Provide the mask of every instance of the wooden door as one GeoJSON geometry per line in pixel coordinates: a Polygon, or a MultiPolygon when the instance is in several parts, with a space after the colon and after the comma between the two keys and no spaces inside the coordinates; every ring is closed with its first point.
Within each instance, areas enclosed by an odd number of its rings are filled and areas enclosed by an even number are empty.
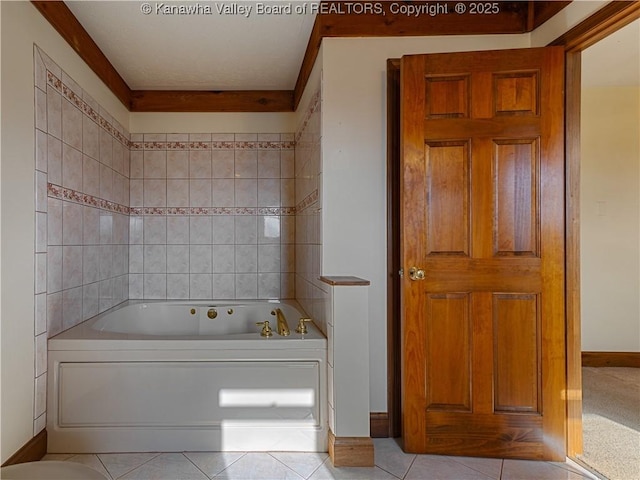
{"type": "Polygon", "coordinates": [[[565,460],[564,188],[563,105],[564,53],[561,48],[534,49],[405,56],[401,64],[401,223],[403,279],[402,284],[402,421],[404,449],[409,452],[554,460],[565,460]]]}

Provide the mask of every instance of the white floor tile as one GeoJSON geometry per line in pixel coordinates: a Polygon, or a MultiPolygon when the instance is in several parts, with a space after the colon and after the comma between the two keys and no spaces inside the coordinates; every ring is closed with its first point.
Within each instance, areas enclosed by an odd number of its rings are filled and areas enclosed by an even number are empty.
{"type": "Polygon", "coordinates": [[[522,460],[509,460],[505,459],[503,465],[502,480],[584,480],[585,477],[577,473],[564,468],[561,468],[551,463],[546,462],[522,460]]]}
{"type": "Polygon", "coordinates": [[[309,480],[397,480],[398,477],[394,476],[378,467],[345,467],[337,468],[333,467],[330,457],[312,474],[309,480]]]}
{"type": "Polygon", "coordinates": [[[286,466],[267,453],[248,453],[222,472],[214,477],[215,479],[236,480],[305,480],[290,468],[286,466]]]}
{"type": "Polygon", "coordinates": [[[181,453],[165,453],[157,456],[148,462],[120,478],[126,480],[208,480],[208,477],[201,471],[181,453]]]}
{"type": "Polygon", "coordinates": [[[565,469],[575,472],[589,479],[594,480],[599,480],[599,477],[593,472],[576,462],[571,459],[567,459],[566,463],[553,463],[553,464],[565,469]]]}
{"type": "Polygon", "coordinates": [[[42,460],[71,461],[92,467],[111,480],[206,480],[214,478],[220,480],[463,480],[597,480],[597,476],[573,462],[548,462],[448,456],[405,454],[395,439],[374,439],[376,466],[371,468],[334,468],[327,453],[279,452],[262,453],[230,452],[142,453],[112,454],[47,454],[42,460]]]}
{"type": "Polygon", "coordinates": [[[40,460],[45,461],[65,461],[74,456],[74,454],[47,454],[40,460]]]}
{"type": "Polygon", "coordinates": [[[502,459],[471,457],[447,457],[454,461],[462,464],[470,468],[495,479],[499,479],[501,475],[503,461],[502,459]]]}
{"type": "Polygon", "coordinates": [[[319,468],[328,457],[327,453],[280,452],[279,452],[273,452],[269,454],[287,466],[306,479],[316,470],[319,468]]]}
{"type": "Polygon", "coordinates": [[[102,474],[106,477],[110,479],[112,478],[96,454],[78,454],[78,455],[74,455],[67,459],[66,461],[82,464],[94,469],[102,474]]]}
{"type": "Polygon", "coordinates": [[[159,455],[159,453],[118,453],[116,454],[98,454],[98,456],[113,479],[117,479],[148,462],[155,457],[159,455]]]}
{"type": "Polygon", "coordinates": [[[213,477],[221,472],[230,466],[244,456],[246,452],[185,452],[184,455],[209,477],[213,477]]]}
{"type": "Polygon", "coordinates": [[[405,478],[409,480],[493,480],[500,477],[491,477],[466,466],[459,462],[452,459],[452,457],[447,457],[432,455],[418,455],[405,478]]]}
{"type": "Polygon", "coordinates": [[[375,465],[399,478],[404,478],[416,457],[416,455],[403,452],[396,440],[392,438],[378,438],[373,439],[375,450],[375,465]]]}

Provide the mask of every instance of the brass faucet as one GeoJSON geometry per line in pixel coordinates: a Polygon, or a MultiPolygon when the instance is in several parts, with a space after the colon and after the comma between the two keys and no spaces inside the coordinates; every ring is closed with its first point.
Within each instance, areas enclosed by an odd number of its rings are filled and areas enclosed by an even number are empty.
{"type": "Polygon", "coordinates": [[[261,332],[261,336],[265,337],[269,337],[273,336],[272,329],[270,328],[269,321],[267,320],[263,322],[256,322],[256,325],[260,326],[261,324],[263,327],[261,332]]]}
{"type": "Polygon", "coordinates": [[[290,336],[290,330],[286,319],[283,313],[280,308],[275,308],[277,309],[272,310],[271,315],[275,315],[277,319],[277,331],[279,335],[284,336],[290,336]]]}
{"type": "Polygon", "coordinates": [[[303,317],[299,319],[299,322],[297,328],[296,327],[295,332],[303,335],[308,333],[308,329],[306,325],[306,322],[310,322],[314,321],[310,318],[307,318],[303,317]]]}

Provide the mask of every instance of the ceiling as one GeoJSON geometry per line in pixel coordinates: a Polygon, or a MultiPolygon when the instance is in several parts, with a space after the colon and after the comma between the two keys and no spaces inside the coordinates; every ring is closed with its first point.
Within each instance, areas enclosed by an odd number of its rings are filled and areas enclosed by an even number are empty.
{"type": "MultiPolygon", "coordinates": [[[[315,19],[315,14],[268,14],[256,12],[257,2],[149,2],[152,12],[146,15],[142,13],[143,1],[88,1],[65,1],[65,3],[132,90],[293,90],[315,19]],[[201,9],[194,15],[162,14],[162,6],[174,6],[179,4],[201,9]],[[251,8],[251,13],[246,16],[238,10],[232,11],[237,13],[222,14],[217,10],[224,8],[251,8]]],[[[267,2],[263,4],[283,5],[283,2],[267,2]]]]}
{"type": "MultiPolygon", "coordinates": [[[[64,1],[32,1],[35,5],[131,111],[294,111],[302,94],[321,42],[324,37],[344,37],[507,33],[522,33],[534,29],[571,2],[563,1],[499,2],[501,11],[488,22],[477,15],[420,16],[396,15],[316,14],[318,1],[291,0],[237,1],[139,1],[70,0],[64,1]],[[258,3],[272,7],[291,5],[291,13],[273,14],[258,11],[258,3]],[[193,14],[170,13],[178,6],[192,9],[193,14]],[[296,13],[296,7],[305,9],[304,13],[296,13]]],[[[640,56],[640,45],[637,25],[607,38],[587,50],[590,59],[589,83],[627,82],[639,73],[633,68],[640,56]],[[615,65],[623,66],[615,80],[608,74],[615,65]]],[[[323,0],[322,5],[359,3],[323,0]]],[[[378,2],[388,9],[391,2],[378,2]]],[[[410,0],[396,3],[411,6],[410,0]]]]}
{"type": "MultiPolygon", "coordinates": [[[[36,2],[43,12],[54,8],[59,15],[57,28],[67,30],[75,22],[102,52],[130,91],[290,91],[300,88],[298,78],[309,59],[307,48],[318,49],[321,38],[327,36],[377,36],[494,33],[522,33],[531,30],[567,5],[570,1],[516,1],[496,3],[498,11],[488,23],[481,15],[455,14],[453,1],[448,15],[410,14],[398,7],[392,12],[392,5],[403,7],[428,7],[431,3],[422,1],[376,2],[371,1],[343,2],[335,0],[193,1],[140,1],[69,0],[63,2],[36,2]],[[376,12],[354,9],[353,5],[379,6],[376,12]],[[65,4],[71,14],[65,16],[61,8],[53,3],[65,4]]],[[[72,31],[67,38],[79,48],[84,42],[72,31]]]]}

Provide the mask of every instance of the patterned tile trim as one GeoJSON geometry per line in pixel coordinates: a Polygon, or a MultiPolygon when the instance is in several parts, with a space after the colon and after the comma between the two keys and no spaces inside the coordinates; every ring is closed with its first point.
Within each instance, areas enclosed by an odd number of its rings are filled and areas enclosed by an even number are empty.
{"type": "Polygon", "coordinates": [[[82,99],[65,84],[53,73],[47,70],[47,83],[73,104],[80,110],[127,148],[130,148],[131,143],[128,138],[113,125],[86,102],[82,99]]]}
{"type": "Polygon", "coordinates": [[[130,215],[186,215],[190,216],[211,215],[276,215],[280,216],[287,215],[295,215],[296,211],[296,207],[261,207],[257,208],[237,207],[129,207],[70,189],[65,188],[48,182],[47,187],[49,197],[98,208],[112,212],[130,215]]]}
{"type": "Polygon", "coordinates": [[[130,142],[130,146],[131,150],[257,150],[292,150],[295,146],[295,142],[291,141],[252,142],[240,141],[236,142],[232,141],[216,141],[214,142],[130,142]]]}
{"type": "Polygon", "coordinates": [[[319,88],[313,95],[310,101],[308,109],[305,114],[302,122],[299,129],[297,130],[295,140],[296,144],[298,142],[304,133],[309,122],[313,114],[320,110],[321,106],[321,92],[319,88]]]}
{"type": "Polygon", "coordinates": [[[108,211],[128,215],[130,211],[129,207],[93,196],[89,195],[67,188],[62,187],[51,183],[47,183],[47,189],[49,197],[81,204],[94,207],[108,211]]]}
{"type": "Polygon", "coordinates": [[[313,191],[298,204],[295,209],[298,214],[302,212],[314,204],[318,202],[319,196],[317,189],[313,191]]]}
{"type": "Polygon", "coordinates": [[[216,142],[211,142],[211,148],[215,150],[228,150],[235,149],[235,142],[231,141],[214,141],[216,142]]]}
{"type": "Polygon", "coordinates": [[[221,215],[237,215],[235,216],[250,215],[283,216],[288,216],[295,215],[296,211],[295,207],[263,207],[257,208],[235,207],[133,207],[129,208],[129,215],[148,216],[169,216],[176,215],[193,216],[210,215],[214,216],[221,215]]]}

